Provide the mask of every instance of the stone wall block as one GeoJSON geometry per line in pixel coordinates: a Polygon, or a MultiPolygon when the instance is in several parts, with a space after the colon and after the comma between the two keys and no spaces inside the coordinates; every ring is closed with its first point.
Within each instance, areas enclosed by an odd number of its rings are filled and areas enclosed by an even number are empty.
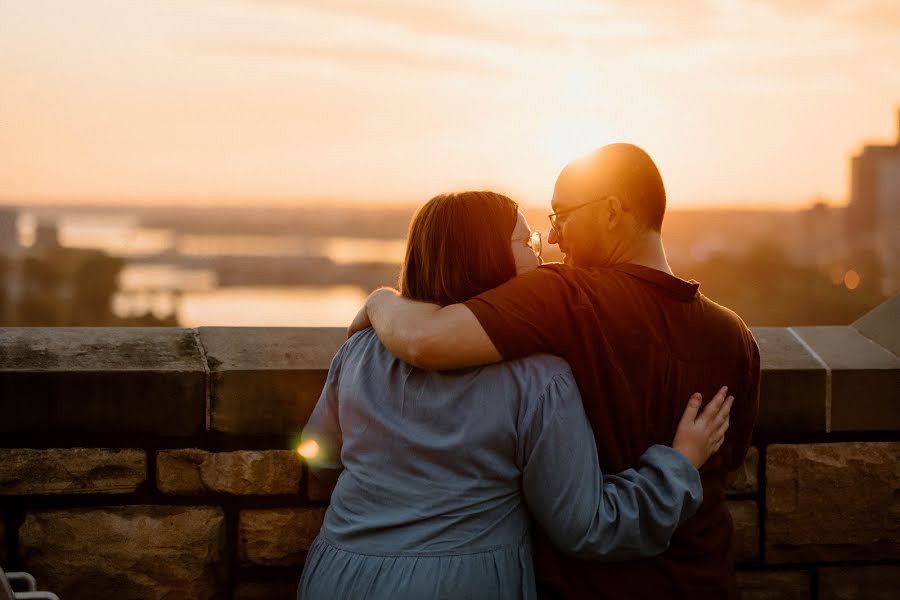
{"type": "Polygon", "coordinates": [[[193,330],[174,328],[120,328],[85,327],[81,328],[0,328],[0,389],[4,392],[0,406],[0,434],[111,433],[136,433],[170,435],[190,435],[204,430],[206,417],[206,371],[193,330]]]}
{"type": "Polygon", "coordinates": [[[727,506],[730,512],[734,526],[734,544],[735,562],[740,563],[759,562],[759,514],[756,502],[752,501],[728,501],[727,506]]]}
{"type": "Polygon", "coordinates": [[[308,550],[321,527],[325,512],[324,508],[287,508],[283,509],[257,509],[241,511],[239,519],[239,542],[238,553],[241,564],[275,567],[298,567],[302,565],[308,550]]]}
{"type": "Polygon", "coordinates": [[[826,427],[826,408],[825,403],[826,371],[819,361],[809,353],[800,341],[787,328],[763,327],[753,327],[752,331],[760,349],[762,368],[760,391],[761,395],[756,430],[760,432],[824,432],[826,427]]]}
{"type": "Polygon", "coordinates": [[[234,600],[296,600],[299,581],[299,576],[298,581],[286,582],[270,582],[266,583],[252,582],[245,582],[238,585],[235,591],[234,600]]]}
{"type": "Polygon", "coordinates": [[[199,329],[201,342],[205,350],[211,373],[211,426],[213,430],[234,434],[298,434],[309,418],[323,387],[332,358],[347,336],[343,328],[229,328],[207,327],[199,329]]]}
{"type": "Polygon", "coordinates": [[[314,475],[308,467],[305,468],[308,475],[307,482],[307,496],[309,500],[316,502],[329,502],[337,481],[327,481],[320,479],[314,475]]]}
{"type": "Polygon", "coordinates": [[[742,600],[811,600],[810,575],[807,571],[738,571],[737,578],[742,600]]]}
{"type": "Polygon", "coordinates": [[[221,598],[224,585],[224,515],[220,508],[168,506],[130,506],[82,509],[28,511],[19,532],[19,549],[26,569],[36,577],[42,589],[52,590],[62,598],[133,599],[161,600],[221,598]]]}
{"type": "Polygon", "coordinates": [[[9,552],[7,546],[7,536],[5,524],[5,519],[4,514],[0,511],[0,566],[3,566],[8,556],[9,552]]]}
{"type": "Polygon", "coordinates": [[[848,442],[830,444],[772,445],[767,448],[766,531],[766,561],[773,563],[900,559],[900,506],[897,499],[900,486],[900,442],[848,442]]]}
{"type": "Polygon", "coordinates": [[[900,594],[900,565],[878,565],[880,566],[838,567],[829,567],[820,569],[819,576],[820,600],[896,600],[900,594]]]}
{"type": "Polygon", "coordinates": [[[145,451],[136,449],[69,448],[33,449],[0,449],[0,495],[82,494],[89,493],[132,493],[147,479],[145,451]]]}
{"type": "Polygon", "coordinates": [[[856,321],[851,326],[865,336],[871,339],[894,354],[900,357],[900,294],[896,294],[891,298],[884,302],[856,321]]]}
{"type": "Polygon", "coordinates": [[[897,400],[896,390],[900,390],[900,358],[850,327],[798,327],[793,329],[821,358],[831,368],[831,431],[895,431],[900,429],[900,404],[897,400]]]}
{"type": "Polygon", "coordinates": [[[727,494],[746,494],[758,492],[758,476],[759,454],[757,447],[750,447],[743,463],[740,468],[733,472],[731,481],[726,490],[727,494]]]}
{"type": "Polygon", "coordinates": [[[239,495],[274,495],[299,493],[303,464],[294,452],[287,450],[241,451],[215,453],[197,449],[178,449],[157,452],[157,487],[163,493],[175,495],[192,495],[212,493],[239,495]]]}

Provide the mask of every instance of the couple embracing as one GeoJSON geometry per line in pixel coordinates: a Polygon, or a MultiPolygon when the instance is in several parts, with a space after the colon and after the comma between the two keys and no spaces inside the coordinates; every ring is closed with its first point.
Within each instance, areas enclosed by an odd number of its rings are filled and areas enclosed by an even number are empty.
{"type": "Polygon", "coordinates": [[[760,361],[757,345],[741,318],[698,292],[699,283],[674,277],[667,263],[661,236],[666,203],[662,179],[652,159],[637,146],[613,143],[567,165],[555,182],[548,243],[558,243],[566,262],[541,265],[541,240],[510,198],[491,192],[467,192],[436,196],[418,211],[411,224],[399,288],[374,291],[351,327],[351,336],[334,357],[322,395],[302,435],[316,441],[320,452],[309,463],[317,477],[337,480],[321,531],[310,550],[297,594],[303,599],[378,598],[737,598],[732,549],[733,527],[724,496],[728,474],[742,465],[758,409],[760,361]]]}

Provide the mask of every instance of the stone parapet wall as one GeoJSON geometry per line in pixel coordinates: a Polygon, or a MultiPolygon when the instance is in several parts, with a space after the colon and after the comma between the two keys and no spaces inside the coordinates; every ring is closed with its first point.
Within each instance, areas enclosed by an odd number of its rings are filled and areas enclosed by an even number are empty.
{"type": "MultiPolygon", "coordinates": [[[[7,570],[27,570],[63,598],[293,598],[308,548],[321,525],[331,489],[312,478],[293,447],[317,399],[332,356],[345,337],[341,329],[245,328],[151,329],[0,329],[0,564],[7,570]]],[[[728,504],[735,526],[735,553],[745,599],[803,599],[894,598],[900,586],[900,369],[895,328],[880,327],[869,318],[860,327],[754,328],[764,358],[761,409],[754,445],[728,489],[728,504]]],[[[897,299],[876,310],[900,322],[897,299]]]]}

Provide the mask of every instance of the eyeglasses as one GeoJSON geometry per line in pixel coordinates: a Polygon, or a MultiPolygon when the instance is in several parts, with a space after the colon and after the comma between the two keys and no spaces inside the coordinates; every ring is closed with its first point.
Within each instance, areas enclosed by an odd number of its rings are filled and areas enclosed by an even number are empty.
{"type": "Polygon", "coordinates": [[[535,230],[531,232],[529,239],[529,246],[535,254],[537,258],[541,258],[542,248],[542,240],[541,231],[535,230]]]}
{"type": "Polygon", "coordinates": [[[572,213],[586,206],[606,199],[607,197],[598,198],[570,208],[560,211],[548,215],[552,229],[556,232],[557,236],[561,234],[558,228],[558,220],[560,216],[572,213]]]}
{"type": "Polygon", "coordinates": [[[542,237],[540,231],[534,229],[527,238],[512,238],[510,242],[518,243],[524,241],[526,246],[532,249],[537,258],[541,258],[542,248],[542,237]]]}

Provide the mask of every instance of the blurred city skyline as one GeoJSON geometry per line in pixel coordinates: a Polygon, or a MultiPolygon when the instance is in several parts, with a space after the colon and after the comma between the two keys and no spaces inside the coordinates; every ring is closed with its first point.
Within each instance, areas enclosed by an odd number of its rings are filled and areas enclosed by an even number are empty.
{"type": "Polygon", "coordinates": [[[725,206],[799,207],[816,198],[843,205],[850,198],[850,158],[868,142],[894,144],[900,92],[900,4],[888,1],[689,1],[458,2],[450,6],[400,0],[390,2],[254,0],[3,2],[0,26],[0,129],[0,204],[101,203],[195,205],[308,205],[335,202],[416,204],[443,190],[492,187],[530,206],[546,206],[559,168],[577,155],[613,140],[643,145],[660,165],[673,208],[725,206]]]}

